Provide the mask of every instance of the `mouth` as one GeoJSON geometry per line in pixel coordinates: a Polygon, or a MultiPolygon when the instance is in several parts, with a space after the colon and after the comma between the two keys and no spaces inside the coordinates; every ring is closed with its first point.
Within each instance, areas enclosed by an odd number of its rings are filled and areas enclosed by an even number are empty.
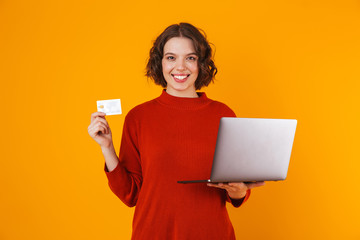
{"type": "Polygon", "coordinates": [[[176,82],[181,83],[185,82],[188,78],[190,75],[191,74],[171,74],[171,75],[176,82]]]}

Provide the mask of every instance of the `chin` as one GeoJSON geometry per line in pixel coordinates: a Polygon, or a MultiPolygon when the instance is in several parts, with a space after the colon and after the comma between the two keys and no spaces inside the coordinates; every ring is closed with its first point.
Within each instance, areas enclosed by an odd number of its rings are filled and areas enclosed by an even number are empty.
{"type": "Polygon", "coordinates": [[[171,88],[177,91],[187,91],[191,89],[193,87],[189,86],[171,86],[171,88]]]}

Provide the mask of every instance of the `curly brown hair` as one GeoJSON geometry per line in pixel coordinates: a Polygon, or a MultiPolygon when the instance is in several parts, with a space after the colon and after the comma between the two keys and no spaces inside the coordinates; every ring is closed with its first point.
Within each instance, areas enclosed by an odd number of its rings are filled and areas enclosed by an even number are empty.
{"type": "Polygon", "coordinates": [[[205,32],[188,23],[172,24],[164,30],[155,40],[153,46],[150,50],[150,56],[146,68],[146,76],[154,80],[155,84],[160,85],[166,89],[167,83],[164,78],[162,70],[163,49],[167,41],[174,37],[184,37],[189,38],[193,42],[196,54],[198,57],[198,61],[199,73],[197,78],[195,82],[195,86],[196,90],[200,89],[204,86],[208,86],[211,81],[212,83],[214,78],[217,73],[217,69],[212,58],[212,50],[206,38],[205,32]]]}

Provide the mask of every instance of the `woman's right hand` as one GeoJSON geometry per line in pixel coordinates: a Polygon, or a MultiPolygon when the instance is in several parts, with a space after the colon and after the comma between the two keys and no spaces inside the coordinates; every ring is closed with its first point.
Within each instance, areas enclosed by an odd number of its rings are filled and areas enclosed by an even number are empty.
{"type": "Polygon", "coordinates": [[[112,134],[109,126],[107,120],[106,122],[105,115],[107,114],[100,112],[96,112],[91,114],[91,122],[89,126],[88,127],[88,132],[91,137],[102,147],[100,148],[110,148],[112,145],[112,134]]]}

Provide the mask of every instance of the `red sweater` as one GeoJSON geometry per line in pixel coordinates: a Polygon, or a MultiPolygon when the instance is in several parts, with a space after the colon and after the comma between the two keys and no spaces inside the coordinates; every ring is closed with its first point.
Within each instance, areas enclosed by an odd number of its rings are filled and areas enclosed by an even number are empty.
{"type": "Polygon", "coordinates": [[[188,239],[205,240],[214,239],[235,239],[234,231],[226,209],[226,201],[231,202],[235,207],[239,207],[251,195],[249,190],[243,200],[234,200],[229,198],[225,190],[209,187],[205,183],[195,184],[178,184],[177,180],[209,179],[210,175],[220,117],[235,117],[234,112],[224,104],[207,98],[206,93],[198,93],[200,98],[182,98],[171,96],[164,90],[160,97],[144,103],[132,109],[126,116],[119,156],[120,162],[114,170],[110,172],[105,169],[111,190],[129,207],[136,206],[134,215],[132,239],[175,239],[179,240],[188,239]]]}

